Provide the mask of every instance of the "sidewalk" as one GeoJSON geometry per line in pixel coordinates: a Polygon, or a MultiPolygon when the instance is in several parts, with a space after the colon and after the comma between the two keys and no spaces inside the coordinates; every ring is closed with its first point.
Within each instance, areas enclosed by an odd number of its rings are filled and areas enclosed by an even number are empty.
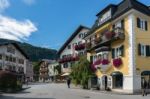
{"type": "MultiPolygon", "coordinates": [[[[76,86],[72,84],[71,87],[71,89],[77,89],[84,90],[92,92],[101,93],[105,94],[109,94],[122,95],[141,95],[141,93],[133,93],[135,94],[129,93],[118,92],[112,91],[107,91],[103,90],[89,89],[82,89],[82,87],[80,85],[76,86]]],[[[149,95],[149,94],[148,93],[148,95],[149,95]]]]}

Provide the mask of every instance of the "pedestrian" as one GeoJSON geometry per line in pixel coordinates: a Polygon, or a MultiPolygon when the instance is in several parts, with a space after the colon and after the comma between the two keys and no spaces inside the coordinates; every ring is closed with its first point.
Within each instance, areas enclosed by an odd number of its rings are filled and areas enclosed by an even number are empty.
{"type": "Polygon", "coordinates": [[[69,76],[67,79],[67,84],[68,88],[70,88],[71,80],[71,78],[69,76]]]}
{"type": "Polygon", "coordinates": [[[145,79],[143,79],[142,82],[142,96],[147,96],[147,92],[146,91],[147,87],[147,83],[145,79]]]}

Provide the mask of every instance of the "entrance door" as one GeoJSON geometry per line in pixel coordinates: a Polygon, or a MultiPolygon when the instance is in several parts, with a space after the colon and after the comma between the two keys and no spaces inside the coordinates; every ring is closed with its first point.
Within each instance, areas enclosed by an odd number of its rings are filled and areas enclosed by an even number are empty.
{"type": "Polygon", "coordinates": [[[108,80],[107,82],[107,76],[105,76],[104,80],[105,78],[105,91],[107,88],[107,84],[108,80]]]}

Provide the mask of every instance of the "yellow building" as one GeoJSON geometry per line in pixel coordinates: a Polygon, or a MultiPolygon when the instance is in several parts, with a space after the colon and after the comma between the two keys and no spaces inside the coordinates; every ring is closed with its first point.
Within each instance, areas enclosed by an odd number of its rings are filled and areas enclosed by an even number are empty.
{"type": "Polygon", "coordinates": [[[136,0],[123,0],[122,2],[117,5],[111,4],[109,5],[97,14],[97,19],[94,24],[92,28],[88,34],[85,38],[86,41],[87,55],[88,60],[90,60],[92,64],[91,67],[95,72],[98,78],[99,85],[101,90],[105,90],[109,88],[114,91],[133,93],[137,92],[141,90],[141,81],[143,80],[147,82],[148,84],[149,89],[150,87],[150,8],[136,0]]]}

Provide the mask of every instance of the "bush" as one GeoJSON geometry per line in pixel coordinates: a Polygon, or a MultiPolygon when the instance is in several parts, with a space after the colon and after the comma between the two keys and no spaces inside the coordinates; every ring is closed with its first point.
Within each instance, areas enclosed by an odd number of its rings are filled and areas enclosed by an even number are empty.
{"type": "Polygon", "coordinates": [[[88,87],[88,82],[89,78],[93,75],[91,70],[90,67],[90,63],[86,58],[85,56],[81,57],[80,57],[79,61],[75,64],[74,65],[72,68],[72,72],[71,75],[70,75],[75,85],[80,85],[83,87],[81,88],[87,89],[88,87]]]}
{"type": "Polygon", "coordinates": [[[17,86],[18,88],[17,81],[17,76],[14,74],[8,71],[0,71],[0,90],[5,91],[12,90],[16,90],[17,86]]]}

